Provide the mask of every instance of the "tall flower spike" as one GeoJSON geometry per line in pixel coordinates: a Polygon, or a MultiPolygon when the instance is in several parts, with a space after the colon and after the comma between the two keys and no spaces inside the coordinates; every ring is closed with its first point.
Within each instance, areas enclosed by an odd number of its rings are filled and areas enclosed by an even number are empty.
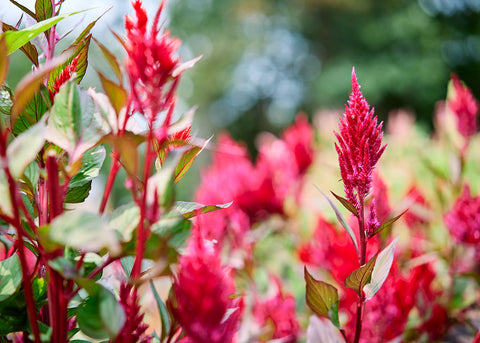
{"type": "Polygon", "coordinates": [[[467,138],[475,134],[478,130],[478,118],[479,104],[472,94],[469,88],[463,84],[456,74],[451,74],[451,80],[454,91],[453,96],[449,96],[448,103],[449,109],[455,114],[457,121],[457,127],[460,134],[466,138],[467,138]]]}
{"type": "Polygon", "coordinates": [[[377,118],[374,114],[374,108],[370,110],[370,106],[364,98],[360,90],[354,68],[352,70],[352,92],[350,95],[348,103],[345,107],[345,112],[339,124],[339,133],[335,132],[338,142],[334,144],[338,154],[341,176],[344,183],[346,198],[358,209],[371,188],[372,182],[372,173],[375,166],[387,146],[382,144],[383,133],[382,130],[382,123],[377,124],[377,118]]]}
{"type": "Polygon", "coordinates": [[[160,32],[157,24],[166,2],[162,1],[154,19],[150,32],[147,31],[148,16],[140,0],[136,0],[132,2],[135,12],[135,17],[126,16],[125,23],[127,36],[126,47],[128,56],[127,61],[127,68],[133,97],[138,111],[144,114],[149,125],[153,125],[159,113],[166,111],[166,121],[168,126],[175,102],[174,94],[181,72],[174,73],[180,63],[179,58],[175,56],[181,44],[179,39],[170,37],[169,31],[160,32]]]}

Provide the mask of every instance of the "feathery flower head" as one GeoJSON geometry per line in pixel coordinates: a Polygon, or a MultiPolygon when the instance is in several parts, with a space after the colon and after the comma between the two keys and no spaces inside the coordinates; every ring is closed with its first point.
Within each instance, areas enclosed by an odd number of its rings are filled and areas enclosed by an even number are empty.
{"type": "Polygon", "coordinates": [[[345,107],[345,112],[339,124],[339,133],[335,132],[338,141],[335,145],[339,158],[339,163],[343,182],[347,199],[358,209],[361,203],[370,190],[372,183],[372,173],[375,166],[385,149],[386,145],[381,146],[383,136],[382,127],[382,123],[377,124],[377,118],[362,94],[355,73],[354,68],[352,71],[352,92],[350,95],[348,103],[345,107]]]}
{"type": "Polygon", "coordinates": [[[50,91],[50,97],[53,103],[54,96],[59,92],[60,87],[68,81],[72,76],[72,74],[76,72],[77,68],[77,66],[80,55],[78,55],[63,69],[59,76],[55,78],[54,88],[53,91],[50,91]]]}
{"type": "Polygon", "coordinates": [[[199,343],[228,343],[232,342],[237,331],[240,318],[243,308],[243,299],[231,299],[236,290],[230,269],[222,266],[219,250],[214,246],[215,242],[204,240],[200,231],[201,227],[197,225],[192,232],[192,236],[187,246],[185,255],[180,258],[180,267],[173,286],[176,304],[173,309],[173,315],[182,327],[189,341],[199,343]]]}
{"type": "Polygon", "coordinates": [[[465,185],[462,193],[460,197],[456,202],[451,210],[444,216],[444,221],[451,234],[458,242],[472,244],[476,244],[480,243],[480,196],[474,197],[471,196],[469,185],[465,185]]]}
{"type": "Polygon", "coordinates": [[[173,111],[175,100],[174,94],[180,74],[175,72],[180,62],[179,58],[175,56],[181,44],[179,39],[170,37],[169,31],[159,32],[158,22],[165,4],[162,0],[149,33],[147,29],[148,17],[141,0],[135,0],[131,3],[135,11],[135,17],[125,16],[125,24],[127,36],[126,46],[127,54],[127,67],[130,80],[132,93],[138,110],[144,114],[149,124],[153,124],[158,114],[163,111],[173,111]],[[168,82],[172,82],[169,89],[164,89],[168,82]]]}
{"type": "Polygon", "coordinates": [[[478,130],[478,115],[479,105],[469,88],[465,86],[456,74],[451,74],[451,80],[454,91],[453,96],[449,96],[448,103],[449,109],[455,114],[457,121],[457,127],[460,134],[466,138],[475,134],[478,130]]]}

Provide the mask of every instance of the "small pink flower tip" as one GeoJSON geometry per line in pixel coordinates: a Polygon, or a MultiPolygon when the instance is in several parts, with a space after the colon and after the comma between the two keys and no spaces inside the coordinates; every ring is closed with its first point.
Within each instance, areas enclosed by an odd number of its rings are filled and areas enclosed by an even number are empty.
{"type": "Polygon", "coordinates": [[[360,89],[360,85],[358,83],[357,77],[355,72],[355,68],[353,65],[352,70],[351,78],[352,84],[352,91],[355,92],[359,90],[360,89]]]}

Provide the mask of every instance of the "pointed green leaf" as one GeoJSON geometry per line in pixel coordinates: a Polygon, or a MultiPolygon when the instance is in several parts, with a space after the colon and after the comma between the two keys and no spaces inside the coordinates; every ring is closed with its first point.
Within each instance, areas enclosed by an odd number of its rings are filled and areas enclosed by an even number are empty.
{"type": "Polygon", "coordinates": [[[173,207],[178,211],[187,219],[194,217],[198,213],[202,214],[214,211],[224,209],[229,207],[233,202],[228,203],[219,205],[205,205],[194,202],[177,201],[173,207]]]}
{"type": "Polygon", "coordinates": [[[322,316],[330,319],[330,310],[337,308],[337,320],[338,318],[338,306],[339,298],[337,290],[335,287],[325,282],[316,280],[311,276],[306,267],[304,269],[306,285],[306,300],[307,304],[313,312],[319,316],[322,316]]]}
{"type": "Polygon", "coordinates": [[[13,104],[11,110],[11,127],[14,128],[18,118],[22,112],[41,87],[45,78],[54,68],[63,63],[68,56],[64,55],[55,58],[49,61],[22,79],[17,86],[15,92],[14,91],[13,104]]]}
{"type": "Polygon", "coordinates": [[[48,140],[67,151],[70,165],[74,164],[86,151],[98,143],[102,136],[100,129],[100,124],[93,115],[93,103],[86,91],[81,90],[79,86],[73,81],[69,81],[60,88],[58,95],[56,95],[54,104],[51,109],[47,124],[48,126],[48,140]]]}
{"type": "Polygon", "coordinates": [[[73,203],[71,204],[79,203],[83,202],[88,196],[90,192],[92,182],[90,181],[81,186],[70,188],[68,188],[67,193],[65,199],[65,203],[73,203]]]}
{"type": "Polygon", "coordinates": [[[126,135],[124,136],[119,136],[110,134],[103,137],[100,143],[107,143],[114,147],[114,148],[118,153],[120,157],[120,161],[128,174],[131,176],[136,178],[137,176],[139,165],[139,154],[137,149],[138,143],[132,138],[126,135]]]}
{"type": "Polygon", "coordinates": [[[51,105],[50,96],[48,89],[45,86],[41,85],[39,90],[28,103],[25,108],[20,114],[16,121],[15,125],[13,128],[13,134],[16,136],[27,130],[32,126],[39,122],[44,115],[48,110],[51,105]]]}
{"type": "Polygon", "coordinates": [[[114,108],[118,117],[121,111],[126,105],[128,97],[127,91],[122,87],[106,77],[100,72],[98,72],[99,77],[106,94],[114,108]]]}
{"type": "Polygon", "coordinates": [[[20,31],[9,31],[2,33],[6,37],[6,41],[8,48],[8,54],[12,53],[37,36],[50,28],[55,25],[62,20],[72,15],[76,14],[81,12],[74,12],[66,15],[58,16],[41,21],[20,31]]]}
{"type": "Polygon", "coordinates": [[[117,301],[112,293],[103,287],[96,284],[99,287],[90,287],[86,288],[90,296],[77,308],[77,322],[82,332],[88,336],[97,339],[105,339],[107,338],[114,339],[122,329],[126,319],[125,313],[122,307],[117,301]]]}
{"type": "MultiPolygon", "coordinates": [[[[38,52],[35,46],[29,42],[25,43],[20,49],[32,62],[34,65],[38,67],[39,63],[38,62],[38,52]]],[[[2,23],[2,28],[3,32],[10,31],[18,31],[18,29],[12,26],[5,23],[2,23]]],[[[6,48],[6,44],[5,42],[5,46],[6,48]]]]}
{"type": "Polygon", "coordinates": [[[345,280],[345,286],[354,290],[355,290],[360,297],[363,297],[363,289],[366,284],[370,282],[370,279],[378,254],[376,254],[364,265],[357,269],[352,272],[345,280]]]}
{"type": "Polygon", "coordinates": [[[357,210],[353,204],[352,204],[346,199],[336,194],[332,191],[331,190],[332,195],[334,195],[337,200],[349,211],[354,215],[358,218],[358,214],[357,210]]]}
{"type": "Polygon", "coordinates": [[[88,24],[82,32],[75,40],[72,45],[75,45],[79,43],[89,34],[91,30],[99,19],[107,12],[111,9],[108,9],[104,12],[96,19],[88,24]]]}
{"type": "Polygon", "coordinates": [[[7,147],[7,155],[10,172],[14,178],[20,178],[23,174],[26,168],[31,162],[35,160],[38,153],[43,147],[45,142],[46,126],[43,120],[42,121],[29,128],[29,129],[16,137],[7,147]]]}
{"type": "Polygon", "coordinates": [[[397,216],[388,220],[377,228],[373,235],[374,235],[380,232],[385,229],[390,229],[390,228],[393,224],[395,222],[404,214],[409,210],[407,209],[397,216]]]}
{"type": "Polygon", "coordinates": [[[371,275],[371,282],[364,287],[363,289],[365,293],[365,299],[368,300],[372,298],[378,291],[381,287],[385,281],[390,271],[392,264],[394,256],[394,252],[396,245],[398,241],[398,236],[383,250],[378,254],[373,271],[371,275]]]}
{"type": "Polygon", "coordinates": [[[349,235],[355,247],[357,254],[359,254],[359,249],[356,237],[352,230],[343,217],[338,209],[333,203],[326,195],[326,194],[317,187],[317,188],[328,202],[334,211],[338,220],[347,232],[349,235]]]}
{"type": "Polygon", "coordinates": [[[69,188],[73,188],[81,186],[92,180],[98,176],[106,156],[106,152],[104,146],[97,146],[91,149],[90,149],[84,153],[82,157],[82,161],[80,170],[71,180],[69,184],[69,188]]]}
{"type": "Polygon", "coordinates": [[[102,52],[105,58],[111,67],[115,75],[121,84],[122,84],[122,78],[123,80],[120,62],[118,60],[115,55],[102,44],[94,38],[93,38],[96,44],[98,45],[102,52]]]}
{"type": "Polygon", "coordinates": [[[12,295],[18,290],[22,280],[22,272],[19,259],[16,253],[10,257],[0,262],[0,302],[6,299],[12,295]]]}
{"type": "Polygon", "coordinates": [[[180,180],[191,167],[193,163],[196,158],[209,143],[210,139],[209,139],[201,146],[194,146],[190,148],[183,153],[181,158],[176,168],[175,174],[175,178],[174,183],[178,183],[180,180]]]}
{"type": "Polygon", "coordinates": [[[150,281],[150,286],[153,294],[156,301],[160,316],[162,324],[161,338],[161,342],[163,339],[169,335],[171,327],[168,312],[166,307],[155,288],[155,287],[152,281],[150,281]]]}
{"type": "Polygon", "coordinates": [[[48,230],[48,240],[66,246],[88,252],[96,252],[106,248],[110,251],[113,256],[120,252],[120,246],[115,233],[110,227],[105,219],[94,213],[83,211],[73,211],[71,212],[66,212],[56,218],[52,221],[48,230]]]}
{"type": "Polygon", "coordinates": [[[51,18],[53,14],[52,1],[50,0],[36,0],[35,5],[35,16],[38,22],[39,21],[43,21],[43,20],[51,18]]]}

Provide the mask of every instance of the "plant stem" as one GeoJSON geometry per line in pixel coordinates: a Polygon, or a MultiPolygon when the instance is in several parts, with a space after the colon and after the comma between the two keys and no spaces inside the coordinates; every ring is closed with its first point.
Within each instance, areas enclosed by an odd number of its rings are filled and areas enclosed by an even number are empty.
{"type": "Polygon", "coordinates": [[[113,188],[114,182],[117,174],[120,168],[120,164],[118,160],[119,158],[118,152],[117,152],[115,148],[112,153],[112,162],[104,192],[100,206],[99,211],[100,214],[103,214],[105,210],[109,197],[113,188]]]}
{"type": "MultiPolygon", "coordinates": [[[[367,242],[365,234],[364,208],[364,198],[360,196],[360,209],[358,218],[360,243],[360,254],[359,258],[360,266],[363,266],[366,262],[366,254],[367,242]]],[[[354,343],[359,343],[362,327],[362,313],[364,300],[363,293],[360,295],[358,295],[357,308],[356,322],[354,343]]]]}
{"type": "Polygon", "coordinates": [[[147,231],[145,227],[147,204],[148,180],[150,175],[150,171],[154,158],[154,154],[152,150],[153,134],[153,128],[150,128],[147,139],[147,146],[145,156],[144,172],[144,176],[143,180],[144,184],[143,190],[141,194],[141,203],[139,204],[140,210],[140,219],[138,228],[137,233],[136,256],[132,270],[131,277],[136,280],[141,274],[141,265],[143,258],[145,247],[145,242],[147,238],[147,231]]]}

